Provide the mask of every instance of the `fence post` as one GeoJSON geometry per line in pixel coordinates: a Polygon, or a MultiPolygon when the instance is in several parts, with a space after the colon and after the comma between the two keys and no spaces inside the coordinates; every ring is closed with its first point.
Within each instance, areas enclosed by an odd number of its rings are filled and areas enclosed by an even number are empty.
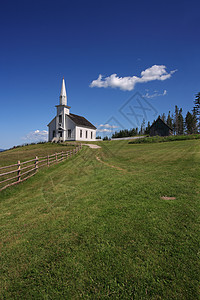
{"type": "Polygon", "coordinates": [[[21,180],[21,172],[20,159],[18,162],[18,168],[17,170],[18,182],[22,181],[21,180]]]}
{"type": "Polygon", "coordinates": [[[49,155],[47,155],[47,165],[49,168],[49,155]]]}
{"type": "Polygon", "coordinates": [[[35,160],[35,172],[39,171],[38,170],[38,157],[36,155],[35,160]]]}
{"type": "Polygon", "coordinates": [[[57,153],[55,153],[55,158],[57,164],[57,153]]]}
{"type": "Polygon", "coordinates": [[[63,160],[63,150],[61,154],[62,162],[63,160]]]}

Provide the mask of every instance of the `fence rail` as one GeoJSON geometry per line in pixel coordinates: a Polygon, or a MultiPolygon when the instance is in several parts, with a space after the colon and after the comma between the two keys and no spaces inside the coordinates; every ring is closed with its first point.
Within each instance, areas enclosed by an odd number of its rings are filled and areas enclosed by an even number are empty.
{"type": "Polygon", "coordinates": [[[48,166],[48,167],[54,163],[58,163],[64,160],[69,158],[77,153],[82,147],[81,143],[80,145],[76,146],[76,148],[72,150],[64,151],[41,157],[37,157],[37,156],[33,159],[26,161],[22,162],[18,161],[16,164],[0,167],[0,192],[8,187],[22,182],[36,174],[39,168],[46,166],[48,166]],[[5,172],[7,168],[9,171],[5,172]]]}

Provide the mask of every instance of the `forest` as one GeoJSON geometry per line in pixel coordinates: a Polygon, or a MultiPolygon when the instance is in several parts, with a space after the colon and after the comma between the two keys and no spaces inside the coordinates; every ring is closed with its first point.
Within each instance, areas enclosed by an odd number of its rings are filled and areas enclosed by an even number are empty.
{"type": "MultiPolygon", "coordinates": [[[[173,113],[169,111],[167,115],[163,113],[159,116],[173,131],[174,136],[175,135],[183,135],[196,134],[200,133],[200,91],[195,97],[194,101],[194,105],[192,111],[188,111],[185,116],[184,118],[183,113],[183,109],[178,107],[179,106],[175,105],[175,109],[173,113]]],[[[140,135],[148,135],[149,133],[150,128],[153,123],[151,125],[149,121],[148,121],[147,125],[144,118],[143,120],[140,128],[134,128],[121,130],[112,134],[112,138],[119,138],[135,136],[140,135]]],[[[107,140],[109,139],[106,135],[103,140],[107,140]]]]}

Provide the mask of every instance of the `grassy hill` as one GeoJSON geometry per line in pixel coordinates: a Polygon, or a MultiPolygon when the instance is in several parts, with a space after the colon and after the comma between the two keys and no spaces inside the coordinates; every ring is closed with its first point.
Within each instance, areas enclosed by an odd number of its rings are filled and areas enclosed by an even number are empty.
{"type": "Polygon", "coordinates": [[[88,299],[198,299],[199,261],[199,225],[197,221],[200,212],[199,203],[199,188],[200,140],[192,140],[155,144],[141,144],[131,145],[126,141],[98,142],[102,149],[90,149],[86,146],[75,156],[69,160],[41,171],[25,183],[6,190],[1,193],[1,254],[3,262],[1,276],[2,288],[0,297],[4,299],[77,299],[81,298],[88,299]],[[161,196],[175,197],[175,200],[163,200],[161,196]]]}
{"type": "Polygon", "coordinates": [[[4,152],[0,153],[0,166],[3,166],[12,164],[17,163],[18,160],[23,161],[24,161],[35,158],[36,156],[40,157],[49,155],[58,152],[70,150],[74,147],[73,143],[58,144],[52,143],[44,143],[42,144],[35,144],[17,147],[11,149],[4,152]]]}

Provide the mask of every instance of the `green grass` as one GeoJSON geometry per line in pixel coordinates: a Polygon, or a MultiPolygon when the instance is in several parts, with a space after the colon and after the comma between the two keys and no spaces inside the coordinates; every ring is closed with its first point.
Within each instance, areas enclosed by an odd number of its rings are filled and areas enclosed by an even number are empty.
{"type": "Polygon", "coordinates": [[[196,139],[200,139],[200,134],[192,134],[190,135],[175,135],[162,137],[160,136],[147,137],[133,140],[129,141],[129,144],[133,144],[150,143],[159,143],[163,142],[178,141],[192,140],[196,139]]]}
{"type": "Polygon", "coordinates": [[[42,144],[36,144],[23,146],[15,148],[2,152],[0,152],[0,166],[6,166],[12,164],[17,163],[18,160],[23,161],[33,159],[37,156],[40,157],[49,155],[58,152],[70,150],[74,148],[73,143],[58,144],[52,143],[46,143],[42,144]]]}
{"type": "Polygon", "coordinates": [[[126,299],[198,299],[199,261],[199,186],[200,140],[192,140],[167,143],[129,145],[127,141],[98,142],[103,148],[94,150],[86,147],[73,158],[58,165],[42,171],[25,183],[6,190],[1,193],[1,247],[2,265],[1,280],[2,284],[1,295],[2,299],[126,299]],[[160,196],[174,196],[177,200],[162,200],[160,196]],[[96,155],[107,164],[96,161],[96,155]]]}

